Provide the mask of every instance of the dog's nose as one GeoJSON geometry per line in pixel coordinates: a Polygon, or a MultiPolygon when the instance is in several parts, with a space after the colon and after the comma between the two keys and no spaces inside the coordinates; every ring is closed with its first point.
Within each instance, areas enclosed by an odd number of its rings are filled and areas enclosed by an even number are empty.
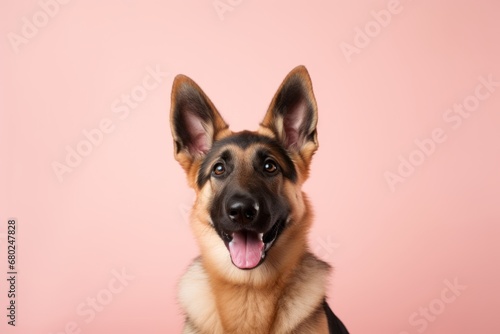
{"type": "Polygon", "coordinates": [[[231,221],[242,224],[248,224],[253,222],[257,216],[259,207],[255,200],[248,196],[236,195],[231,198],[228,202],[227,207],[227,214],[231,221]]]}

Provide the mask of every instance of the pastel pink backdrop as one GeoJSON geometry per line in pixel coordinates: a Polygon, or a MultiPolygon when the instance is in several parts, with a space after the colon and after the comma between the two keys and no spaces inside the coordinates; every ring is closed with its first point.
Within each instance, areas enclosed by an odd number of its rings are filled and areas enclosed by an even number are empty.
{"type": "Polygon", "coordinates": [[[319,133],[320,149],[314,159],[311,178],[304,187],[314,204],[316,219],[310,238],[313,251],[336,267],[328,291],[330,305],[353,333],[500,333],[498,320],[500,268],[499,236],[500,210],[500,89],[494,92],[455,130],[442,118],[446,111],[473,94],[481,76],[500,81],[500,3],[493,1],[403,1],[389,23],[372,31],[369,43],[347,58],[340,49],[343,42],[353,45],[357,27],[362,29],[374,19],[373,13],[387,8],[389,1],[239,1],[233,1],[232,9],[219,17],[211,1],[77,1],[61,4],[57,13],[16,51],[7,38],[9,33],[21,34],[24,16],[29,20],[41,10],[38,0],[1,2],[0,9],[0,87],[0,190],[0,268],[6,273],[6,219],[16,217],[19,225],[17,327],[6,326],[7,288],[3,277],[0,286],[0,332],[29,334],[70,333],[66,324],[76,323],[82,333],[180,333],[183,319],[175,300],[175,283],[198,252],[185,219],[193,194],[173,156],[168,119],[172,76],[182,72],[199,83],[234,129],[256,128],[281,80],[295,65],[304,64],[311,73],[320,114],[319,133]],[[85,138],[81,131],[97,128],[102,119],[110,119],[115,127],[60,183],[51,165],[56,161],[64,164],[68,145],[74,149],[85,138]],[[434,128],[443,128],[448,139],[391,190],[384,173],[397,173],[400,155],[407,158],[418,148],[414,141],[430,138],[434,128]],[[130,92],[157,66],[168,74],[124,120],[111,110],[113,101],[130,92]],[[97,296],[106,303],[91,321],[77,312],[78,307],[97,296]],[[118,287],[112,271],[123,269],[133,278],[109,299],[110,281],[118,287]],[[450,303],[441,301],[446,280],[465,286],[450,303]],[[432,318],[426,318],[419,313],[430,306],[432,318]]]}

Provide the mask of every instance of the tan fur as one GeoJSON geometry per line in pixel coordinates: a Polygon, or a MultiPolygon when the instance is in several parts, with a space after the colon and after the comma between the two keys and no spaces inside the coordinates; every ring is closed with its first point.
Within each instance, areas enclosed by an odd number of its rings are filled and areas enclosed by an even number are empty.
{"type": "MultiPolygon", "coordinates": [[[[327,333],[326,318],[323,311],[315,317],[311,317],[321,305],[326,292],[325,287],[330,267],[307,252],[307,232],[311,224],[311,211],[304,193],[300,191],[299,185],[285,182],[285,191],[293,208],[290,224],[270,250],[263,264],[250,271],[240,270],[232,264],[226,248],[217,234],[212,232],[208,210],[213,189],[210,181],[199,192],[191,218],[191,225],[201,250],[202,257],[197,259],[191,266],[181,280],[179,298],[186,315],[197,329],[202,333],[293,333],[301,328],[297,333],[327,333]]],[[[198,333],[187,326],[184,333],[198,333]]]]}
{"type": "MultiPolygon", "coordinates": [[[[282,179],[281,193],[285,195],[291,209],[287,226],[268,252],[263,263],[252,270],[240,270],[232,264],[227,248],[213,229],[209,212],[213,195],[219,190],[208,180],[200,190],[195,181],[203,159],[186,149],[179,150],[175,156],[186,172],[189,185],[196,191],[196,199],[191,216],[191,227],[200,248],[201,255],[191,264],[179,283],[179,301],[186,315],[184,334],[287,334],[291,333],[310,334],[328,333],[327,321],[323,306],[330,266],[310,253],[307,246],[307,237],[312,221],[311,207],[301,188],[308,176],[308,170],[312,157],[318,146],[315,129],[317,121],[315,100],[310,79],[304,67],[298,67],[287,76],[279,91],[292,76],[299,76],[314,110],[314,118],[311,124],[312,135],[301,143],[299,149],[289,152],[299,176],[295,183],[287,179],[282,179]]],[[[243,184],[251,179],[251,163],[250,159],[259,144],[253,144],[245,150],[235,145],[226,147],[242,164],[246,166],[236,180],[243,184]]],[[[276,133],[284,137],[283,119],[278,119],[272,112],[277,99],[276,95],[257,133],[276,139],[276,133]]],[[[215,123],[212,134],[215,141],[233,134],[224,122],[209,99],[199,90],[213,112],[215,123]]],[[[198,86],[187,77],[181,76],[174,84],[172,100],[174,106],[176,96],[186,83],[198,86]]],[[[174,131],[174,141],[179,140],[174,131]]]]}
{"type": "Polygon", "coordinates": [[[330,267],[309,253],[304,253],[296,268],[282,275],[276,275],[274,280],[262,285],[256,286],[248,284],[235,284],[219,276],[212,277],[204,268],[203,261],[198,257],[183,277],[179,286],[179,300],[192,324],[186,327],[183,333],[251,333],[260,334],[277,333],[313,333],[317,334],[328,333],[325,316],[321,304],[325,294],[325,286],[330,267]]]}

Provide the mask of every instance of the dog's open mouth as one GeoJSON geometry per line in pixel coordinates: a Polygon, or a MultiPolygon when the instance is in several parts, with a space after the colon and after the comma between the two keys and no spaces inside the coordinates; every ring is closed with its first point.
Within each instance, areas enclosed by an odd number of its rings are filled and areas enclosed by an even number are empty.
{"type": "Polygon", "coordinates": [[[267,252],[275,241],[283,228],[283,224],[281,222],[277,222],[267,233],[260,233],[243,229],[238,231],[229,233],[223,232],[224,240],[227,248],[228,248],[232,262],[235,266],[241,269],[252,269],[261,264],[265,257],[267,252]]]}
{"type": "Polygon", "coordinates": [[[265,255],[264,249],[263,234],[244,230],[232,233],[232,240],[228,243],[228,247],[233,264],[241,269],[251,269],[257,266],[265,255]]]}

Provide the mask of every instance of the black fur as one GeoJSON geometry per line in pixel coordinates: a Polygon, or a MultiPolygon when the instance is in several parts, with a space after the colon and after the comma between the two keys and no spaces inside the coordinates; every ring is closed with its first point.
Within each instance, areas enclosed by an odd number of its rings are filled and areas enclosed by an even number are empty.
{"type": "Polygon", "coordinates": [[[329,332],[331,334],[349,334],[349,333],[343,323],[337,317],[332,311],[326,301],[323,302],[323,307],[327,317],[329,332]]]}

